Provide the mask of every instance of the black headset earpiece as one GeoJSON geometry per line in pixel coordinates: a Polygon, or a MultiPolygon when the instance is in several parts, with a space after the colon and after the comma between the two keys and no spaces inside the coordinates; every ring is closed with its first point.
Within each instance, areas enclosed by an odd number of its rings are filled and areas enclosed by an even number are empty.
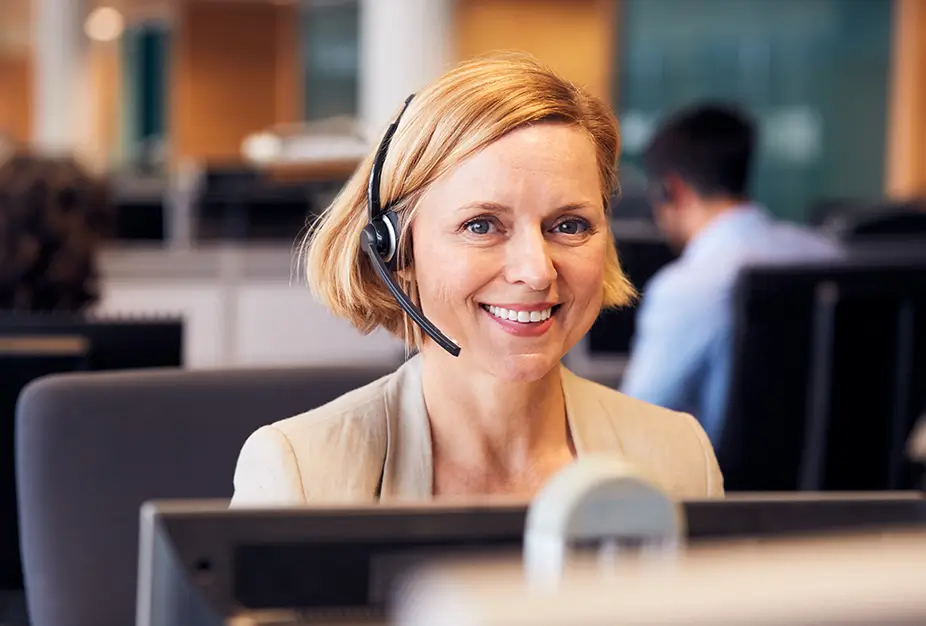
{"type": "Polygon", "coordinates": [[[399,251],[399,244],[401,240],[401,227],[399,216],[389,206],[381,207],[380,192],[382,171],[390,143],[403,114],[408,107],[414,96],[408,97],[402,110],[393,123],[389,126],[375,155],[371,170],[368,188],[368,202],[369,222],[363,229],[361,235],[361,246],[369,258],[376,272],[400,306],[426,334],[453,356],[459,356],[460,347],[440,331],[423,313],[400,288],[391,273],[402,269],[405,261],[399,251]]]}
{"type": "Polygon", "coordinates": [[[400,228],[398,216],[394,211],[389,210],[372,219],[365,228],[370,230],[376,253],[390,271],[397,271],[403,267],[404,263],[398,250],[400,238],[400,228]]]}

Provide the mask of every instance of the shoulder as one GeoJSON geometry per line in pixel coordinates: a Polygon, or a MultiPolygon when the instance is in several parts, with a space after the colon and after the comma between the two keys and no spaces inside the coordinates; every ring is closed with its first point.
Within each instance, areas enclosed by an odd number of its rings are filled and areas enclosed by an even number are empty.
{"type": "MultiPolygon", "coordinates": [[[[570,373],[572,392],[583,394],[592,405],[597,405],[599,412],[615,436],[620,450],[630,461],[679,498],[694,498],[722,495],[723,481],[713,448],[705,432],[697,420],[689,414],[667,409],[637,399],[570,373]]],[[[587,410],[595,410],[586,403],[587,410]]]]}
{"type": "Polygon", "coordinates": [[[308,446],[313,447],[321,445],[328,449],[352,445],[381,433],[385,436],[385,407],[390,388],[399,376],[399,372],[394,372],[364,386],[351,391],[323,405],[295,416],[274,423],[267,427],[277,430],[301,450],[308,446]]]}
{"type": "Polygon", "coordinates": [[[233,504],[271,502],[294,503],[328,500],[368,500],[376,497],[387,444],[386,408],[403,377],[401,368],[395,372],[345,394],[319,407],[260,428],[249,437],[242,448],[235,473],[235,496],[233,504]]]}
{"type": "Polygon", "coordinates": [[[681,337],[685,339],[691,329],[712,328],[725,323],[735,273],[728,268],[704,267],[681,259],[661,269],[645,286],[637,316],[638,332],[650,339],[657,337],[664,339],[681,337]]]}
{"type": "Polygon", "coordinates": [[[687,258],[683,256],[662,268],[648,281],[643,290],[641,306],[646,309],[675,310],[679,307],[692,310],[696,310],[705,305],[705,300],[717,300],[728,290],[735,277],[736,261],[731,259],[732,263],[720,264],[687,258]]]}

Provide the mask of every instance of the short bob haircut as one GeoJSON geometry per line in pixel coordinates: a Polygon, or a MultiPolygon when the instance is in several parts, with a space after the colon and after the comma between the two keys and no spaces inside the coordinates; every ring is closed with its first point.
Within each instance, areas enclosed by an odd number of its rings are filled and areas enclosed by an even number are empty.
{"type": "MultiPolygon", "coordinates": [[[[399,253],[408,258],[410,226],[423,194],[432,183],[476,153],[515,129],[542,122],[558,122],[583,129],[595,144],[603,210],[609,211],[609,200],[615,187],[619,145],[618,122],[607,104],[566,80],[526,54],[505,53],[475,59],[461,64],[415,95],[393,138],[383,168],[381,196],[383,206],[392,205],[403,225],[399,253]]],[[[375,148],[364,160],[335,199],[309,231],[301,245],[307,281],[314,295],[334,314],[346,319],[366,335],[381,326],[404,341],[409,348],[419,348],[423,337],[383,285],[360,247],[361,231],[368,222],[367,189],[375,148]]],[[[603,284],[603,306],[607,308],[628,305],[636,294],[622,271],[613,241],[610,237],[603,284]]],[[[413,262],[395,278],[413,301],[418,302],[413,262]]]]}

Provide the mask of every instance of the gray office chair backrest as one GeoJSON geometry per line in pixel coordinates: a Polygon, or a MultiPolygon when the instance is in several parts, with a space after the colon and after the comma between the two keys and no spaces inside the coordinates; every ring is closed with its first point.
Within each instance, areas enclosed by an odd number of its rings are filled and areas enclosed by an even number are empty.
{"type": "Polygon", "coordinates": [[[130,626],[134,621],[140,504],[149,499],[202,498],[230,498],[233,492],[232,477],[240,448],[249,434],[262,425],[314,408],[389,372],[370,369],[301,369],[208,371],[158,370],[117,373],[67,374],[38,379],[24,390],[17,408],[17,469],[22,553],[28,605],[33,626],[130,626]]]}

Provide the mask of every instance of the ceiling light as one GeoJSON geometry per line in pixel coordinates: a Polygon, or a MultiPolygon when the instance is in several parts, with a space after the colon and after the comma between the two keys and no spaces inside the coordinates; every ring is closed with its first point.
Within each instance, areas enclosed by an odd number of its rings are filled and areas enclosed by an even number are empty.
{"type": "Polygon", "coordinates": [[[104,42],[114,41],[120,37],[124,29],[124,19],[121,13],[113,7],[99,7],[90,13],[86,20],[84,27],[86,35],[91,39],[95,41],[104,42]]]}

